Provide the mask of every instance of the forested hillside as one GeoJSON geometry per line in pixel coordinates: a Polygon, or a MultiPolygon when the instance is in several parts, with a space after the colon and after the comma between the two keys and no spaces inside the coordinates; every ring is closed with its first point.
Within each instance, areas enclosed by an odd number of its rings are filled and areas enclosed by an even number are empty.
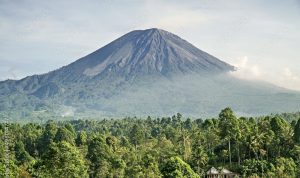
{"type": "Polygon", "coordinates": [[[205,173],[212,167],[220,168],[224,167],[244,177],[300,177],[300,118],[289,122],[278,115],[265,116],[257,119],[242,117],[238,118],[229,107],[220,112],[218,118],[204,120],[200,119],[192,120],[184,117],[180,114],[171,117],[155,118],[150,117],[141,119],[133,118],[98,120],[49,121],[45,124],[30,123],[22,125],[16,123],[0,125],[0,134],[1,138],[0,147],[0,178],[8,174],[12,177],[53,177],[57,178],[112,177],[145,177],[149,178],[166,177],[204,177],[205,173]]]}

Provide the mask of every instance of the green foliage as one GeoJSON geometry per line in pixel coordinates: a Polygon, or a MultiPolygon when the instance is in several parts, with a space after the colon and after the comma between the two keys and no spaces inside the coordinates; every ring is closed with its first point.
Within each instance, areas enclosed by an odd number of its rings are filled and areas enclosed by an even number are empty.
{"type": "Polygon", "coordinates": [[[0,177],[6,177],[6,176],[10,178],[14,178],[19,176],[19,172],[20,168],[14,163],[14,160],[4,161],[6,160],[2,159],[0,161],[0,177]]]}
{"type": "Polygon", "coordinates": [[[54,142],[60,142],[64,141],[69,143],[73,145],[74,145],[74,133],[73,133],[65,127],[62,127],[58,129],[56,134],[54,138],[54,142]]]}
{"type": "Polygon", "coordinates": [[[80,153],[78,149],[69,143],[64,141],[62,141],[62,142],[50,144],[48,150],[44,155],[41,162],[37,164],[37,168],[36,175],[39,177],[44,177],[71,178],[81,178],[88,177],[87,170],[88,170],[85,164],[85,162],[84,158],[80,153]]]}
{"type": "Polygon", "coordinates": [[[296,165],[293,159],[291,158],[286,158],[280,157],[275,159],[277,160],[275,161],[276,165],[276,175],[279,177],[296,177],[296,165]]]}
{"type": "Polygon", "coordinates": [[[205,169],[207,165],[209,157],[208,158],[208,154],[207,154],[202,146],[198,147],[197,147],[193,153],[192,157],[192,161],[193,165],[198,169],[196,169],[198,174],[200,175],[204,175],[205,169]]]}
{"type": "Polygon", "coordinates": [[[269,174],[269,173],[274,171],[275,169],[273,164],[268,162],[265,160],[248,159],[244,161],[242,168],[242,172],[243,176],[247,177],[255,175],[260,175],[258,176],[263,177],[269,174]]]}
{"type": "Polygon", "coordinates": [[[77,134],[77,137],[75,141],[77,146],[81,146],[86,144],[87,140],[87,135],[85,131],[81,131],[81,132],[77,134]]]}
{"type": "Polygon", "coordinates": [[[191,168],[190,165],[189,165],[180,158],[176,156],[174,157],[172,157],[165,162],[161,167],[161,171],[163,175],[164,178],[200,178],[200,176],[195,173],[191,168]]]}
{"type": "Polygon", "coordinates": [[[255,118],[237,117],[230,108],[226,108],[220,112],[218,119],[213,118],[204,120],[200,119],[194,120],[185,118],[179,113],[171,117],[138,119],[138,118],[91,120],[49,121],[44,124],[30,123],[23,125],[17,123],[9,124],[0,124],[0,177],[5,177],[6,167],[10,168],[9,177],[39,177],[43,178],[58,177],[105,177],[155,178],[164,177],[204,177],[207,170],[212,167],[225,168],[237,173],[244,177],[300,177],[300,145],[298,140],[300,120],[289,123],[278,115],[255,118]],[[7,153],[9,153],[9,161],[7,161],[7,153]]]}
{"type": "Polygon", "coordinates": [[[25,149],[24,146],[24,144],[20,141],[18,141],[15,145],[15,156],[17,160],[17,164],[19,165],[26,164],[30,164],[35,161],[34,160],[25,149]]]}
{"type": "Polygon", "coordinates": [[[135,124],[130,131],[129,136],[131,143],[135,145],[137,148],[137,145],[141,143],[144,136],[143,134],[144,134],[141,127],[139,125],[135,124]]]}

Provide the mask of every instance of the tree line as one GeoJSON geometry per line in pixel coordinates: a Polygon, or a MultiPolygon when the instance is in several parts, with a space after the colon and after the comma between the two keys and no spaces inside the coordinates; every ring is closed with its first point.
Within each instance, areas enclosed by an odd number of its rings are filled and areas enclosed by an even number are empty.
{"type": "Polygon", "coordinates": [[[149,117],[143,119],[135,118],[92,120],[49,121],[44,124],[32,123],[23,124],[13,123],[0,123],[0,177],[20,177],[27,178],[31,177],[48,178],[52,177],[59,178],[83,178],[87,177],[96,178],[119,178],[124,177],[135,178],[155,178],[159,177],[170,178],[188,177],[193,178],[204,177],[206,172],[210,167],[225,168],[237,173],[243,177],[300,177],[300,119],[287,121],[278,115],[273,115],[256,118],[248,117],[237,117],[230,108],[225,108],[220,113],[218,117],[204,120],[200,119],[192,120],[184,117],[179,113],[171,117],[153,118],[149,117]]]}

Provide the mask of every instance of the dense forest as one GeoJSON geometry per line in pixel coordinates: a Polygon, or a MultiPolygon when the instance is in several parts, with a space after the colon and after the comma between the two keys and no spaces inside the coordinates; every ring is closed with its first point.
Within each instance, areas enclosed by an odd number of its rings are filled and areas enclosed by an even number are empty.
{"type": "Polygon", "coordinates": [[[83,178],[87,177],[96,178],[142,177],[151,178],[164,177],[168,178],[187,177],[191,178],[204,177],[208,169],[212,167],[229,169],[243,177],[300,177],[300,120],[299,115],[289,115],[287,120],[281,115],[273,115],[256,118],[246,117],[237,117],[230,108],[224,108],[217,118],[205,119],[193,119],[185,118],[179,113],[171,117],[153,118],[149,117],[141,119],[136,118],[90,120],[50,121],[44,123],[28,123],[24,124],[12,123],[1,123],[0,128],[1,141],[0,146],[0,177],[26,177],[83,178]]]}

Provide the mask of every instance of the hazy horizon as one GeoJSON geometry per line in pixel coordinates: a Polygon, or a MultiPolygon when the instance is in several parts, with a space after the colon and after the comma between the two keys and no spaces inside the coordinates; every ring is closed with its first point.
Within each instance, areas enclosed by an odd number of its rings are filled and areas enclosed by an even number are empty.
{"type": "Polygon", "coordinates": [[[243,1],[238,1],[231,3],[219,0],[215,1],[189,1],[182,3],[178,1],[105,1],[100,2],[94,1],[85,2],[81,1],[73,1],[71,5],[66,1],[52,2],[31,0],[18,2],[6,1],[0,1],[0,64],[0,80],[11,79],[19,79],[29,75],[45,73],[54,70],[70,63],[94,51],[130,31],[151,28],[160,28],[175,34],[186,40],[202,50],[207,52],[220,59],[239,68],[234,74],[237,77],[245,79],[257,79],[267,81],[282,87],[296,90],[300,90],[300,64],[298,46],[300,39],[300,4],[298,0],[280,1],[253,1],[249,2],[243,1]]]}

